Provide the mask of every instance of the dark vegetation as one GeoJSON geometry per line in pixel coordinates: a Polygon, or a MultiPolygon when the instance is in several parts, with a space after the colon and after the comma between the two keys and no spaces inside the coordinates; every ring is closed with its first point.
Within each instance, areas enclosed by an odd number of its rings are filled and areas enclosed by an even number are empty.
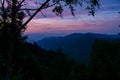
{"type": "Polygon", "coordinates": [[[91,57],[90,60],[88,70],[89,68],[89,72],[90,76],[94,79],[92,80],[116,80],[114,79],[119,80],[120,78],[120,63],[119,65],[120,61],[120,57],[119,59],[120,55],[120,43],[118,40],[117,42],[104,40],[96,40],[96,42],[94,44],[91,57]]]}
{"type": "MultiPolygon", "coordinates": [[[[85,63],[76,62],[67,58],[67,56],[63,54],[59,49],[57,53],[56,53],[52,51],[48,51],[41,48],[35,43],[32,44],[25,41],[26,37],[21,35],[26,30],[26,25],[30,22],[28,21],[32,20],[35,15],[42,10],[50,7],[54,7],[53,12],[57,13],[55,14],[59,16],[61,16],[62,15],[63,7],[62,3],[64,2],[67,7],[68,5],[70,9],[72,14],[74,15],[74,6],[79,4],[77,2],[82,3],[81,0],[47,0],[39,5],[40,7],[36,9],[31,9],[25,8],[25,5],[27,5],[27,1],[32,1],[30,0],[0,0],[0,80],[92,80],[110,80],[108,79],[116,80],[120,80],[119,57],[120,57],[119,52],[120,54],[120,45],[119,41],[117,42],[97,41],[96,42],[93,48],[93,52],[90,59],[90,63],[87,66],[83,64],[85,63]],[[24,24],[23,20],[25,16],[25,11],[27,12],[30,17],[29,18],[24,24]],[[30,10],[36,11],[32,13],[34,14],[30,14],[30,10]]],[[[83,0],[83,2],[88,4],[87,9],[87,11],[88,9],[90,14],[94,15],[95,8],[99,6],[98,0],[83,0]]],[[[37,4],[39,3],[34,3],[37,4]]]]}
{"type": "MultiPolygon", "coordinates": [[[[29,43],[23,40],[19,41],[21,42],[15,43],[17,44],[15,48],[15,53],[13,56],[12,61],[11,74],[12,74],[10,78],[12,80],[116,80],[114,79],[119,80],[120,78],[120,57],[120,42],[118,41],[99,40],[96,40],[94,44],[91,56],[88,64],[77,62],[68,58],[59,48],[57,51],[57,52],[45,50],[41,48],[35,43],[29,43]]],[[[7,64],[7,56],[6,51],[8,46],[9,39],[6,39],[1,38],[0,41],[0,76],[1,80],[4,80],[6,76],[7,70],[6,72],[7,64]],[[2,44],[5,40],[6,44],[2,44]],[[3,41],[1,40],[3,39],[3,41]]]]}

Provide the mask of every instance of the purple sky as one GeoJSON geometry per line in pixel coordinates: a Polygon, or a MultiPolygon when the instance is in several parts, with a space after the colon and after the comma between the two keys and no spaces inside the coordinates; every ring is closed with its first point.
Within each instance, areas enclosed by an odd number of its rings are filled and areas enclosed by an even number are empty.
{"type": "Polygon", "coordinates": [[[116,34],[120,32],[120,28],[118,26],[120,23],[120,14],[117,13],[120,12],[120,0],[101,0],[100,4],[101,4],[99,9],[96,10],[96,12],[95,17],[91,16],[88,16],[87,11],[81,8],[77,8],[76,15],[75,17],[71,16],[69,11],[68,10],[64,12],[64,16],[63,18],[57,17],[51,12],[49,10],[45,10],[43,11],[46,15],[46,17],[44,17],[39,14],[28,24],[28,27],[25,33],[27,34],[29,38],[33,40],[37,40],[41,39],[45,37],[51,36],[55,36],[66,35],[72,33],[87,33],[89,32],[94,33],[111,34],[116,34]]]}

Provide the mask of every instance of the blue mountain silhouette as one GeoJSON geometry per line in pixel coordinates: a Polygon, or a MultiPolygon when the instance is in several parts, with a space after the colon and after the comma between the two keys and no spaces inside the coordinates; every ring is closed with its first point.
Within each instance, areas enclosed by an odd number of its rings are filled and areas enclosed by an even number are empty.
{"type": "Polygon", "coordinates": [[[116,40],[120,38],[120,36],[118,35],[110,35],[102,34],[88,33],[84,34],[80,33],[75,33],[62,37],[51,37],[45,38],[41,40],[40,40],[37,42],[39,46],[40,46],[45,49],[49,50],[53,50],[55,51],[60,48],[62,49],[63,53],[67,54],[69,58],[71,58],[77,61],[86,62],[87,62],[91,53],[93,44],[96,39],[100,39],[111,40],[116,40]]]}

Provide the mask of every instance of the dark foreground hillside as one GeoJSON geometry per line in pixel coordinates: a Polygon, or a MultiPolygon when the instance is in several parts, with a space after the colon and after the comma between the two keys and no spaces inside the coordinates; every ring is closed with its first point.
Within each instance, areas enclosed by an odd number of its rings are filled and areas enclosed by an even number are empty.
{"type": "Polygon", "coordinates": [[[90,60],[88,68],[89,71],[88,71],[90,75],[88,76],[92,77],[93,80],[120,80],[120,63],[119,65],[120,61],[120,44],[119,40],[118,42],[113,41],[101,40],[96,40],[94,44],[90,60]]]}
{"type": "MultiPolygon", "coordinates": [[[[35,43],[32,44],[27,42],[23,42],[16,45],[15,52],[13,55],[11,71],[11,80],[120,80],[120,42],[115,41],[97,40],[96,40],[93,47],[91,57],[90,55],[89,61],[87,65],[83,63],[74,61],[70,59],[58,49],[57,52],[45,50],[41,48],[35,43]]],[[[5,80],[6,75],[7,71],[6,72],[7,67],[6,63],[7,63],[6,57],[7,57],[3,46],[0,46],[0,80],[5,80]]]]}
{"type": "MultiPolygon", "coordinates": [[[[15,53],[13,55],[12,60],[11,75],[12,73],[11,78],[10,80],[67,80],[67,79],[71,80],[75,80],[84,79],[84,74],[85,76],[84,70],[85,72],[85,66],[81,63],[75,62],[67,58],[67,56],[61,53],[62,52],[58,50],[58,53],[56,53],[53,51],[48,51],[41,48],[35,43],[31,44],[32,43],[23,42],[18,44],[15,49],[15,53]]],[[[6,66],[7,61],[7,57],[4,49],[6,48],[1,46],[0,47],[0,80],[5,80],[5,79],[7,72],[7,64],[6,66]]]]}

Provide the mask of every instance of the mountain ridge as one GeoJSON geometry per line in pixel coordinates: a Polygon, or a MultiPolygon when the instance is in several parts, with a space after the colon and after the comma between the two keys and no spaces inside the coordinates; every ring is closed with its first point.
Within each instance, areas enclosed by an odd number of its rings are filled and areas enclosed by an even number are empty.
{"type": "Polygon", "coordinates": [[[99,34],[93,33],[84,33],[86,34],[80,33],[72,33],[72,34],[62,37],[51,37],[45,38],[39,41],[37,41],[37,44],[43,48],[48,50],[52,50],[56,51],[58,48],[62,48],[60,49],[71,58],[77,61],[79,61],[86,62],[88,59],[91,53],[92,48],[93,44],[96,39],[112,40],[116,40],[120,38],[120,36],[116,35],[99,34]]]}

